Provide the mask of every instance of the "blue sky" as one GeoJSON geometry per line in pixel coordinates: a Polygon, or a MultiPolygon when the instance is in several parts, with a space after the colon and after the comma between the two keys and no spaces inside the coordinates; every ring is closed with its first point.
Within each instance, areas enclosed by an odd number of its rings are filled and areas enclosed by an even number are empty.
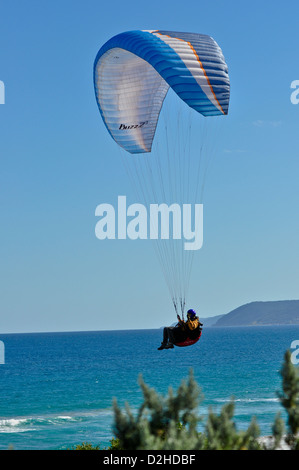
{"type": "Polygon", "coordinates": [[[222,128],[221,137],[206,184],[204,206],[204,246],[195,256],[188,302],[203,317],[226,313],[244,303],[257,300],[299,299],[299,200],[298,179],[299,167],[298,136],[299,106],[291,105],[291,81],[298,79],[298,2],[220,1],[191,1],[183,10],[181,1],[128,2],[76,1],[12,1],[0,4],[0,79],[5,85],[5,104],[0,106],[0,206],[1,210],[0,245],[0,332],[62,331],[141,328],[158,328],[175,320],[174,311],[159,265],[149,242],[117,241],[99,241],[95,236],[95,207],[102,202],[114,204],[118,195],[124,194],[136,203],[122,165],[117,146],[108,134],[98,111],[94,96],[92,70],[97,51],[109,38],[120,32],[135,29],[159,29],[205,33],[214,37],[221,47],[228,63],[231,82],[230,112],[222,128]]]}

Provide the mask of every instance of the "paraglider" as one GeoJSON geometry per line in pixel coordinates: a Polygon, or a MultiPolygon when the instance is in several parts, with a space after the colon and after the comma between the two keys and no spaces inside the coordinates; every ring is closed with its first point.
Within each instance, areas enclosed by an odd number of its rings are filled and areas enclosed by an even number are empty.
{"type": "MultiPolygon", "coordinates": [[[[185,194],[190,198],[192,189],[196,201],[198,194],[200,160],[197,155],[203,153],[203,142],[198,143],[198,154],[192,156],[188,146],[190,127],[179,142],[179,133],[183,126],[177,126],[175,151],[166,150],[167,157],[154,159],[152,148],[163,103],[170,88],[179,98],[182,103],[206,118],[228,115],[230,84],[227,66],[221,49],[213,38],[204,34],[158,30],[136,30],[118,34],[107,41],[98,51],[94,64],[94,86],[97,104],[107,130],[118,146],[130,154],[135,173],[132,178],[134,183],[139,182],[140,193],[145,197],[160,199],[168,197],[172,204],[175,196],[179,200],[185,194]],[[150,154],[143,162],[139,154],[150,154]],[[140,168],[144,162],[145,169],[143,174],[140,168]],[[133,160],[136,153],[138,160],[133,160]],[[193,176],[194,183],[190,184],[193,176]],[[186,187],[188,192],[183,192],[186,187]]],[[[179,244],[162,242],[156,246],[158,256],[173,303],[176,313],[184,313],[188,286],[194,253],[186,251],[179,244]]],[[[173,344],[184,346],[192,344],[200,338],[187,337],[173,344]]]]}
{"type": "Polygon", "coordinates": [[[201,337],[202,329],[203,324],[200,322],[198,317],[193,309],[189,309],[187,313],[187,320],[186,322],[177,315],[178,322],[176,326],[172,327],[165,327],[163,331],[163,340],[160,347],[158,347],[158,350],[169,349],[173,349],[174,345],[179,347],[183,347],[190,346],[196,343],[201,337]]]}

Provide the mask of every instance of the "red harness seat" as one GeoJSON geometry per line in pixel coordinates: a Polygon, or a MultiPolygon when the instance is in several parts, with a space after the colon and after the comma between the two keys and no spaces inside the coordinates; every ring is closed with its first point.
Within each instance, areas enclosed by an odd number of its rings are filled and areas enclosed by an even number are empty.
{"type": "Polygon", "coordinates": [[[196,343],[200,339],[202,332],[201,330],[200,333],[198,337],[194,339],[189,338],[187,337],[184,341],[176,343],[173,344],[178,347],[183,347],[190,346],[196,343]]]}

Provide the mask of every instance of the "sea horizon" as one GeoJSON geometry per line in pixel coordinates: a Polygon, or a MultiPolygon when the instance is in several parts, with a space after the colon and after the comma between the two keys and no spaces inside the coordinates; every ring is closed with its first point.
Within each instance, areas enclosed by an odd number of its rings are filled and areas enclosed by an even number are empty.
{"type": "MultiPolygon", "coordinates": [[[[0,332],[0,336],[3,335],[33,334],[48,334],[71,333],[84,333],[105,332],[138,331],[145,331],[160,330],[169,325],[164,325],[159,327],[143,328],[132,328],[110,329],[80,329],[76,330],[68,329],[64,330],[34,331],[28,331],[0,332]]],[[[242,328],[277,327],[299,327],[299,324],[293,323],[288,324],[284,323],[270,323],[268,324],[240,325],[218,325],[220,326],[212,325],[204,325],[204,329],[211,328],[219,329],[231,328],[231,329],[238,328],[242,328]]],[[[174,322],[172,325],[176,324],[174,322]]]]}

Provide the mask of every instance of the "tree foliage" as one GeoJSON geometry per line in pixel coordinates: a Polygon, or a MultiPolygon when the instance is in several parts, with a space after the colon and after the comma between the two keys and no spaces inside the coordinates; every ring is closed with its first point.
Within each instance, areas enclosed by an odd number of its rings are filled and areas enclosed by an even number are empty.
{"type": "MultiPolygon", "coordinates": [[[[142,376],[139,377],[139,382],[143,395],[143,401],[138,410],[134,414],[127,403],[123,411],[118,405],[117,400],[113,402],[114,414],[114,435],[109,450],[255,450],[278,449],[284,437],[291,450],[299,450],[299,371],[291,362],[291,353],[287,351],[284,357],[284,361],[280,372],[282,377],[282,391],[277,393],[287,416],[287,434],[285,438],[285,425],[280,412],[276,417],[272,427],[272,436],[267,446],[260,440],[260,430],[254,416],[246,431],[239,431],[234,421],[235,404],[233,399],[228,403],[224,405],[218,414],[210,408],[205,424],[203,418],[198,414],[199,406],[203,398],[201,391],[194,378],[192,370],[190,371],[188,379],[183,381],[176,392],[169,388],[167,396],[162,396],[143,382],[142,376]],[[198,431],[200,423],[202,430],[198,431]]],[[[90,444],[84,443],[82,448],[87,450],[91,448],[90,444]]],[[[80,445],[75,448],[80,450],[80,445]]]]}
{"type": "Polygon", "coordinates": [[[279,398],[282,405],[286,411],[287,415],[287,422],[288,432],[286,440],[293,450],[299,450],[299,442],[298,438],[299,428],[299,373],[297,368],[292,364],[290,351],[289,350],[285,352],[284,361],[281,371],[282,381],[282,392],[278,393],[279,398]]]}
{"type": "Polygon", "coordinates": [[[211,409],[202,433],[197,430],[199,423],[204,420],[197,414],[198,406],[203,397],[191,371],[188,380],[182,382],[176,393],[170,388],[167,397],[159,396],[156,391],[148,387],[140,376],[139,380],[144,400],[136,415],[134,415],[127,404],[124,412],[119,408],[115,400],[114,409],[115,416],[114,431],[121,447],[130,450],[193,450],[260,449],[260,445],[258,441],[259,429],[254,419],[245,432],[238,432],[233,421],[234,413],[234,404],[233,400],[224,406],[218,416],[211,409]]]}

